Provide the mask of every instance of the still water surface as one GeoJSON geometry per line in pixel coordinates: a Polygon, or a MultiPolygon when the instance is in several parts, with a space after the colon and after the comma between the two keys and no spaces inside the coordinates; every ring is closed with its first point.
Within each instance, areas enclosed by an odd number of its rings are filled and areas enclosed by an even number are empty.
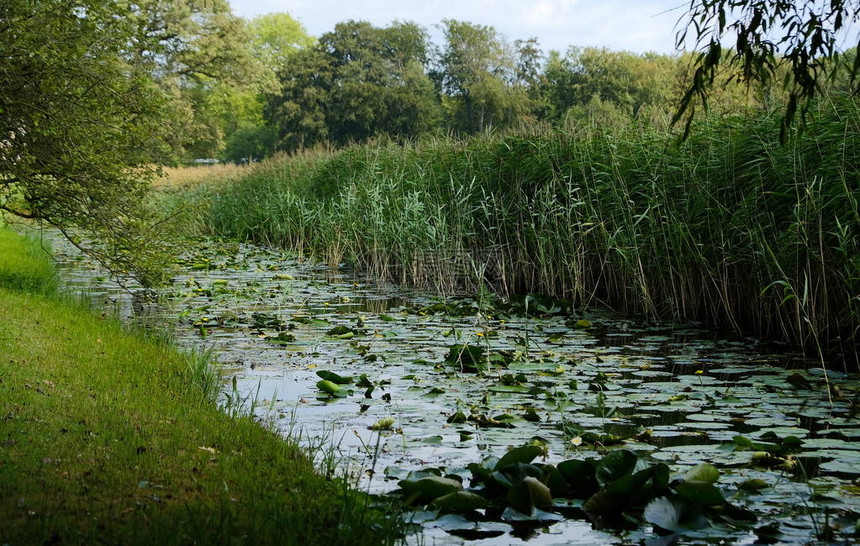
{"type": "MultiPolygon", "coordinates": [[[[752,508],[766,522],[777,522],[785,542],[805,542],[811,538],[825,507],[844,518],[846,533],[860,510],[856,478],[860,475],[860,421],[857,414],[858,378],[832,371],[827,374],[796,357],[776,352],[779,347],[750,339],[721,339],[694,325],[647,325],[601,312],[575,312],[549,300],[533,299],[498,304],[486,299],[443,299],[374,283],[354,273],[309,265],[275,249],[205,239],[185,255],[173,284],[152,298],[138,290],[123,290],[96,267],[58,240],[55,245],[65,284],[130,320],[170,325],[180,345],[212,350],[225,378],[222,402],[254,413],[277,430],[314,449],[322,466],[332,461],[360,487],[375,493],[389,492],[413,469],[440,468],[468,479],[465,465],[537,439],[548,446],[547,462],[596,456],[619,445],[668,463],[675,472],[704,461],[721,468],[720,484],[736,503],[752,508]],[[803,451],[795,456],[813,479],[799,481],[796,471],[751,465],[754,451],[739,449],[733,437],[756,439],[774,435],[802,439],[803,451]],[[352,379],[332,396],[318,387],[321,371],[352,379]],[[752,478],[762,478],[770,487],[754,495],[739,495],[736,485],[752,478]],[[477,366],[451,355],[466,345],[480,352],[477,366]]],[[[652,535],[647,528],[622,537],[594,529],[588,521],[575,519],[523,529],[504,521],[475,524],[460,517],[421,513],[423,543],[461,543],[464,530],[479,530],[471,544],[585,544],[647,540],[652,535]]],[[[755,534],[740,530],[684,540],[754,542],[755,534]]]]}

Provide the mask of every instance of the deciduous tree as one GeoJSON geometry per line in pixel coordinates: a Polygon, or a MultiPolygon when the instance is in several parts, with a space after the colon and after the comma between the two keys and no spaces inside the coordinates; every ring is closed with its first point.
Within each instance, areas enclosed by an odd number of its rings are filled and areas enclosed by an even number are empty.
{"type": "Polygon", "coordinates": [[[443,21],[442,28],[445,38],[445,43],[439,59],[436,77],[447,98],[450,122],[454,128],[469,133],[479,132],[491,127],[506,127],[521,120],[531,111],[531,102],[524,83],[533,77],[535,43],[529,42],[521,43],[519,57],[493,27],[448,19],[443,21]]]}
{"type": "Polygon", "coordinates": [[[266,116],[271,123],[278,126],[282,148],[289,151],[325,142],[340,145],[365,141],[374,137],[410,138],[431,129],[436,118],[437,103],[433,86],[424,69],[428,54],[425,30],[412,23],[395,23],[386,28],[377,28],[366,22],[350,21],[336,25],[335,30],[322,36],[316,46],[294,55],[281,73],[281,91],[270,98],[266,116]]]}
{"type": "MultiPolygon", "coordinates": [[[[0,4],[0,210],[21,217],[43,220],[69,233],[72,228],[86,228],[95,245],[85,246],[114,271],[129,271],[145,284],[157,283],[164,274],[161,254],[165,247],[154,240],[157,229],[144,205],[149,182],[156,173],[153,162],[175,156],[175,149],[199,144],[202,140],[184,138],[196,128],[211,126],[196,105],[202,91],[214,81],[246,78],[253,68],[241,46],[242,35],[234,36],[235,22],[224,0],[184,1],[148,0],[132,3],[119,0],[3,0],[0,4]]],[[[70,234],[72,240],[83,246],[86,239],[70,234]]]]}

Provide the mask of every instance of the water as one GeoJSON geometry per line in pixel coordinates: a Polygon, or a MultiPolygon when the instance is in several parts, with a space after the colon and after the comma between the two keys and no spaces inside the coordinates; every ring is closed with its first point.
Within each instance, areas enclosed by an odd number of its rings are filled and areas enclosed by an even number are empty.
{"type": "MultiPolygon", "coordinates": [[[[647,325],[601,312],[571,313],[546,300],[530,300],[531,316],[524,316],[522,303],[508,306],[472,299],[447,301],[371,282],[350,272],[310,266],[276,250],[240,244],[201,240],[185,257],[173,284],[154,299],[125,292],[60,242],[58,256],[66,283],[128,319],[171,325],[181,346],[212,348],[225,376],[225,398],[241,399],[265,423],[317,450],[320,457],[336,458],[355,484],[374,493],[389,493],[411,471],[434,468],[469,479],[465,466],[535,440],[547,446],[547,462],[599,456],[618,445],[633,449],[680,472],[703,461],[721,468],[720,483],[736,502],[762,515],[761,524],[778,523],[783,541],[805,541],[811,537],[825,506],[848,522],[860,511],[856,481],[860,473],[860,422],[857,415],[858,377],[816,369],[795,355],[776,353],[774,345],[748,339],[720,339],[695,325],[647,325]],[[753,464],[756,449],[742,449],[734,439],[739,435],[756,442],[791,436],[803,442],[801,451],[770,467],[753,464]],[[332,397],[317,386],[322,371],[353,378],[332,397]],[[770,485],[765,492],[742,496],[736,486],[754,477],[770,485]],[[809,479],[798,479],[798,465],[809,479]],[[394,422],[378,431],[383,419],[394,422]],[[475,350],[477,365],[467,357],[475,350]]],[[[438,518],[436,513],[419,513],[425,543],[555,544],[607,542],[652,537],[647,527],[625,536],[598,530],[581,518],[524,527],[512,521],[473,522],[454,515],[438,518]]],[[[735,541],[755,541],[751,531],[742,529],[714,535],[735,541]]],[[[840,531],[853,532],[852,523],[844,523],[840,531]]]]}

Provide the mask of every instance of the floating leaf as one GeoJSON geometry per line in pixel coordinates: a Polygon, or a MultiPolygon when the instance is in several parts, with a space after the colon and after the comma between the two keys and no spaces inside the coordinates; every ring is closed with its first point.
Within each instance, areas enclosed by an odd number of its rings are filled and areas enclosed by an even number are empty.
{"type": "Polygon", "coordinates": [[[331,381],[327,380],[321,380],[316,383],[317,388],[326,393],[332,396],[339,397],[345,397],[349,394],[347,391],[335,383],[331,381]]]}
{"type": "Polygon", "coordinates": [[[356,386],[362,388],[371,388],[374,386],[372,382],[368,379],[366,374],[361,374],[358,381],[356,382],[356,386]]]}
{"type": "Polygon", "coordinates": [[[808,379],[799,373],[794,373],[785,379],[787,382],[798,389],[805,390],[810,390],[813,388],[812,385],[808,379]]]}
{"type": "Polygon", "coordinates": [[[339,385],[348,384],[352,383],[353,379],[352,377],[347,377],[341,376],[336,373],[330,371],[324,370],[318,370],[315,374],[322,379],[339,385]]]}
{"type": "Polygon", "coordinates": [[[532,462],[536,457],[546,454],[545,448],[533,445],[526,445],[509,450],[505,453],[495,466],[495,470],[500,470],[514,464],[521,463],[526,464],[532,462]]]}
{"type": "Polygon", "coordinates": [[[533,422],[541,422],[541,418],[537,413],[534,408],[529,407],[524,411],[523,417],[526,421],[533,422]]]}
{"type": "Polygon", "coordinates": [[[566,481],[557,468],[550,464],[545,464],[539,467],[542,471],[541,482],[548,486],[553,497],[566,497],[568,494],[570,489],[566,481]]]}
{"type": "Polygon", "coordinates": [[[453,492],[463,490],[462,484],[456,480],[439,476],[429,476],[415,480],[401,480],[398,485],[409,496],[410,500],[419,502],[426,504],[438,498],[453,492]]]}
{"type": "Polygon", "coordinates": [[[698,482],[684,481],[677,484],[675,487],[676,492],[683,498],[692,503],[704,506],[715,506],[724,504],[725,500],[720,490],[711,483],[703,482],[698,482]]]}
{"type": "Polygon", "coordinates": [[[738,485],[738,490],[749,491],[758,491],[762,489],[768,488],[770,486],[765,481],[759,478],[752,478],[746,480],[738,485]]]}
{"type": "Polygon", "coordinates": [[[452,512],[459,513],[482,509],[486,508],[490,503],[485,498],[477,494],[466,491],[454,491],[435,499],[431,504],[431,506],[444,512],[452,512]]]}
{"type": "Polygon", "coordinates": [[[701,482],[709,484],[715,484],[719,479],[720,473],[718,469],[712,465],[706,463],[702,463],[695,466],[685,473],[684,480],[688,482],[701,482]]]}
{"type": "Polygon", "coordinates": [[[569,485],[573,496],[576,498],[585,499],[593,495],[599,488],[595,475],[595,463],[591,460],[569,460],[558,463],[557,468],[559,472],[569,485]]]}
{"type": "Polygon", "coordinates": [[[447,418],[446,422],[453,424],[465,423],[467,419],[466,415],[462,411],[458,411],[453,414],[447,418]]]}
{"type": "Polygon", "coordinates": [[[527,514],[531,513],[533,508],[538,507],[546,507],[552,505],[552,497],[550,489],[536,478],[531,476],[527,476],[508,490],[507,499],[511,506],[520,512],[527,514]]]}
{"type": "Polygon", "coordinates": [[[598,464],[595,473],[597,481],[601,486],[605,486],[614,481],[632,472],[636,465],[638,458],[632,451],[624,449],[620,449],[611,452],[602,459],[598,464]]]}

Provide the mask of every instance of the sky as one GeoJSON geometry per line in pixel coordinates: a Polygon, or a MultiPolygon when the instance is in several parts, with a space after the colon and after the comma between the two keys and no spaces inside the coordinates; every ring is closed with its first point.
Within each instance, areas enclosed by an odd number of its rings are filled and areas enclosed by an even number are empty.
{"type": "Polygon", "coordinates": [[[336,23],[352,19],[369,21],[376,26],[387,26],[394,20],[415,22],[428,29],[434,42],[441,43],[440,33],[434,27],[444,19],[454,19],[493,27],[510,41],[536,37],[543,51],[555,50],[563,52],[570,46],[593,46],[642,53],[646,52],[671,53],[675,51],[676,26],[689,4],[689,0],[420,0],[416,1],[376,0],[337,1],[333,0],[229,0],[235,14],[247,18],[274,12],[286,12],[303,24],[310,35],[317,37],[332,30],[336,23]]]}

